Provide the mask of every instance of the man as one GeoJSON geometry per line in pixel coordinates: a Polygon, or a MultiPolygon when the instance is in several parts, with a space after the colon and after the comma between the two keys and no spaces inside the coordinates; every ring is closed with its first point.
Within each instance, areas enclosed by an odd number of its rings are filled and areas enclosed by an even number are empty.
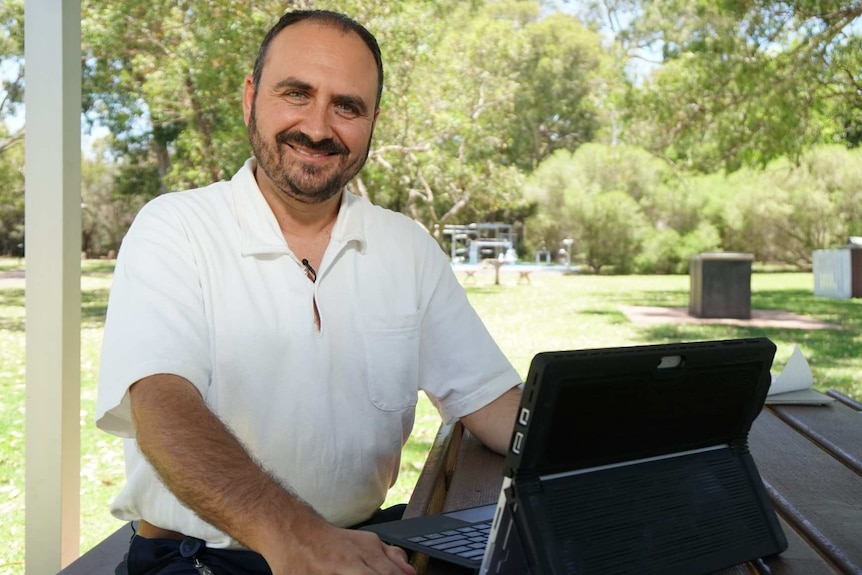
{"type": "Polygon", "coordinates": [[[286,14],[263,40],[253,74],[245,79],[243,108],[254,157],[228,182],[157,198],[141,211],[123,243],[114,278],[104,336],[97,419],[100,428],[126,438],[127,485],[112,506],[114,516],[140,521],[127,558],[130,574],[268,573],[314,575],[413,574],[402,550],[383,544],[375,535],[347,528],[368,520],[380,506],[398,471],[401,448],[411,432],[418,389],[425,390],[447,421],[458,418],[490,448],[505,451],[518,401],[518,376],[491,339],[460,288],[442,251],[417,224],[342,190],[365,162],[379,109],[383,72],[377,40],[365,29],[344,15],[323,11],[299,11],[286,14]]]}

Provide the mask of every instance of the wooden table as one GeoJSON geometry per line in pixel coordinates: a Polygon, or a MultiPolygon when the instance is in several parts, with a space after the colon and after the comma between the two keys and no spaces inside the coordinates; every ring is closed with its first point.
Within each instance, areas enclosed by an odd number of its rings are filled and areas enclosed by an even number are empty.
{"type": "MultiPolygon", "coordinates": [[[[778,514],[789,543],[788,549],[780,555],[755,564],[746,564],[724,570],[719,574],[806,575],[862,574],[862,405],[836,392],[828,393],[837,400],[829,406],[770,406],[759,415],[750,433],[750,448],[778,514]]],[[[405,513],[405,517],[495,503],[500,489],[503,458],[485,448],[459,424],[441,427],[405,513]]],[[[472,571],[418,555],[413,559],[420,575],[469,575],[472,571]]]]}

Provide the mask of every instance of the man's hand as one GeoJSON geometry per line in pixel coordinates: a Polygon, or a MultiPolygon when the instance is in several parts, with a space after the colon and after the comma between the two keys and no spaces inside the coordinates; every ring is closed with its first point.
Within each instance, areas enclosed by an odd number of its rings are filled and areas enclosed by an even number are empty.
{"type": "Polygon", "coordinates": [[[300,573],[304,575],[415,575],[415,569],[408,563],[406,553],[401,549],[384,543],[374,534],[369,532],[336,528],[324,522],[312,529],[302,534],[294,544],[282,546],[281,551],[265,554],[274,575],[292,575],[300,573]]]}

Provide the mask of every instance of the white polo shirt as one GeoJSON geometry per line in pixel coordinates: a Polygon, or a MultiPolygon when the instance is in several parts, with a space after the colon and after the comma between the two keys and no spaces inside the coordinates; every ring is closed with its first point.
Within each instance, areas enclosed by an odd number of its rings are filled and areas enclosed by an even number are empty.
{"type": "Polygon", "coordinates": [[[398,472],[401,448],[411,432],[418,392],[424,389],[447,422],[475,411],[520,382],[520,378],[485,329],[452,272],[445,254],[428,234],[409,218],[373,205],[364,199],[346,192],[315,282],[309,281],[297,257],[289,250],[274,216],[255,183],[252,158],[230,181],[156,198],[143,208],[124,239],[115,271],[104,334],[97,409],[97,427],[126,438],[127,484],[110,509],[122,520],[144,518],[158,526],[201,538],[214,547],[241,547],[236,541],[199,519],[170,493],[136,447],[127,389],[141,378],[160,373],[173,373],[193,382],[212,409],[265,467],[330,522],[344,527],[364,520],[381,505],[398,472]],[[314,320],[314,301],[321,317],[319,330],[314,320]]]}

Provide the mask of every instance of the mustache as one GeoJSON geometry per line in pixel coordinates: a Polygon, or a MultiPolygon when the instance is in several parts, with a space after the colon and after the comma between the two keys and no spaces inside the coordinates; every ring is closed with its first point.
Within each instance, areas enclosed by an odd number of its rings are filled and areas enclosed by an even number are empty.
{"type": "Polygon", "coordinates": [[[347,148],[330,138],[318,141],[314,141],[305,134],[299,131],[286,131],[278,133],[275,139],[278,145],[285,145],[294,144],[316,152],[334,154],[348,154],[347,148]]]}

